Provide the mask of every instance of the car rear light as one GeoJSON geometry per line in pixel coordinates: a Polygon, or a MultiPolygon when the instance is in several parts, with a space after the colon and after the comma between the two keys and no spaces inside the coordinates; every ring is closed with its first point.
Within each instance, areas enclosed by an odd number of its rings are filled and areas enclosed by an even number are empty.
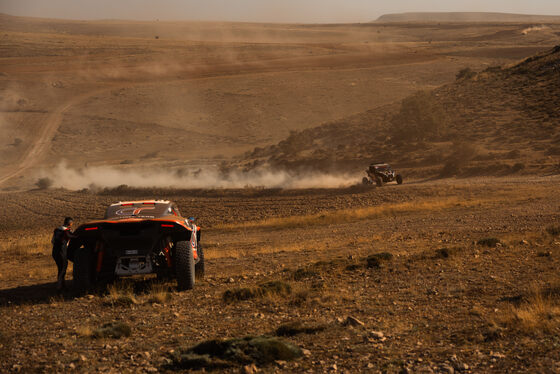
{"type": "Polygon", "coordinates": [[[127,203],[125,204],[121,204],[121,206],[132,206],[135,204],[131,203],[127,203]]]}
{"type": "Polygon", "coordinates": [[[155,202],[143,202],[143,205],[155,205],[155,202]]]}
{"type": "Polygon", "coordinates": [[[89,227],[84,229],[86,230],[84,231],[89,231],[96,230],[99,228],[97,227],[89,227]]]}
{"type": "Polygon", "coordinates": [[[172,224],[162,224],[161,227],[173,228],[175,226],[172,224]]]}

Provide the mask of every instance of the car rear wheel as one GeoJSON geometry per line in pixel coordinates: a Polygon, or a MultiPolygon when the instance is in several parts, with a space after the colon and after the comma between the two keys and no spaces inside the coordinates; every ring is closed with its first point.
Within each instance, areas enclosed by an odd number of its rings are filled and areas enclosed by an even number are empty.
{"type": "Polygon", "coordinates": [[[396,177],[397,184],[399,184],[399,185],[403,183],[403,179],[401,175],[399,173],[396,177]]]}
{"type": "Polygon", "coordinates": [[[178,288],[180,291],[192,289],[195,283],[195,265],[193,249],[190,241],[180,241],[176,243],[175,254],[175,266],[178,288]]]}
{"type": "Polygon", "coordinates": [[[380,176],[379,178],[376,178],[376,186],[378,187],[382,187],[383,185],[383,180],[380,176]]]}

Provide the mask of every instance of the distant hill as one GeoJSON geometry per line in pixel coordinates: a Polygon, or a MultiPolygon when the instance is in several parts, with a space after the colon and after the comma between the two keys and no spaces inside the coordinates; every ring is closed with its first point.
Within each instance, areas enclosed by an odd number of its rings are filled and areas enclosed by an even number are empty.
{"type": "Polygon", "coordinates": [[[557,108],[560,101],[560,45],[510,66],[492,67],[478,73],[465,68],[457,76],[457,81],[430,92],[411,96],[402,102],[381,107],[314,128],[292,133],[287,139],[266,148],[258,148],[247,154],[242,162],[245,168],[263,166],[293,170],[317,169],[328,170],[361,170],[371,161],[395,163],[399,168],[409,168],[408,175],[424,176],[435,175],[506,175],[512,173],[560,173],[560,113],[557,108]],[[419,138],[407,136],[419,128],[415,124],[418,119],[433,118],[446,124],[442,131],[424,136],[423,130],[430,131],[429,126],[421,129],[419,138]]]}
{"type": "Polygon", "coordinates": [[[513,22],[518,23],[549,22],[553,23],[560,22],[560,16],[527,15],[521,14],[497,13],[473,12],[419,12],[415,13],[402,13],[381,15],[375,22],[383,23],[400,22],[513,22]]]}

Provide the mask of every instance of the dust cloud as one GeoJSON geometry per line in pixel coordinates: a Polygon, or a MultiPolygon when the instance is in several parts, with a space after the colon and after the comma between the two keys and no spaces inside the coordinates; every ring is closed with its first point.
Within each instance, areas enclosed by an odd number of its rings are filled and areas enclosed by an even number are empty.
{"type": "Polygon", "coordinates": [[[91,167],[76,169],[69,168],[66,164],[62,163],[50,170],[44,170],[37,176],[43,178],[47,177],[53,181],[53,187],[74,190],[89,188],[93,190],[103,188],[113,188],[122,185],[139,188],[170,188],[193,189],[228,188],[283,188],[292,189],[315,188],[335,188],[346,187],[356,184],[359,176],[348,174],[331,174],[314,172],[293,174],[285,171],[275,171],[262,168],[245,172],[239,171],[221,172],[217,169],[199,170],[188,172],[181,172],[170,170],[129,170],[106,166],[91,167]]]}
{"type": "Polygon", "coordinates": [[[520,32],[524,35],[527,35],[532,32],[541,31],[549,29],[549,27],[542,25],[540,26],[532,26],[525,29],[520,32]]]}

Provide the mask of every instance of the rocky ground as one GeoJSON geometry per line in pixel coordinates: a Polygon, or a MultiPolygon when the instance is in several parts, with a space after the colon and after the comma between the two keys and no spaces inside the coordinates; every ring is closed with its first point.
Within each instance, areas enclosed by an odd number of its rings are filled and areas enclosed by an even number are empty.
{"type": "Polygon", "coordinates": [[[102,194],[62,191],[43,191],[3,194],[2,226],[0,352],[0,371],[43,372],[164,372],[217,370],[231,372],[559,372],[560,368],[560,281],[558,273],[560,253],[558,177],[533,178],[529,184],[526,179],[461,180],[454,179],[366,189],[279,191],[266,190],[210,191],[107,191],[102,194]],[[157,193],[178,202],[181,211],[196,214],[202,227],[208,271],[192,291],[176,292],[174,282],[156,284],[152,278],[139,278],[116,283],[107,291],[80,297],[56,296],[53,282],[55,271],[48,249],[49,230],[66,214],[74,215],[79,223],[99,216],[109,201],[152,196],[157,193]],[[203,341],[254,336],[253,340],[214,341],[192,348],[203,341]]]}

